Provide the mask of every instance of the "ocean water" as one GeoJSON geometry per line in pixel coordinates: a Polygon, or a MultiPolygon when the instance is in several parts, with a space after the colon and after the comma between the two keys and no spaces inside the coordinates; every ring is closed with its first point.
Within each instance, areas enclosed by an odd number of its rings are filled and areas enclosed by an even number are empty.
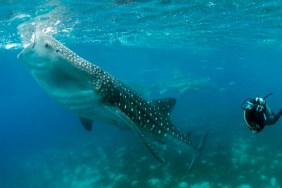
{"type": "Polygon", "coordinates": [[[103,0],[97,1],[83,0],[79,1],[63,0],[46,1],[24,0],[0,0],[0,130],[0,188],[117,188],[121,187],[184,188],[236,187],[240,188],[259,187],[278,188],[282,186],[282,119],[273,126],[266,127],[260,134],[252,134],[245,124],[240,106],[246,98],[260,96],[273,92],[267,101],[272,110],[277,113],[282,106],[281,72],[282,68],[282,2],[278,1],[247,0],[241,1],[210,1],[198,0],[194,1],[174,0],[103,0]],[[84,130],[76,115],[60,106],[41,89],[29,73],[23,62],[17,59],[17,54],[30,43],[32,33],[39,30],[48,33],[67,46],[79,55],[97,65],[131,87],[150,100],[172,96],[178,100],[171,117],[174,125],[191,134],[194,141],[198,144],[202,134],[207,133],[203,146],[192,169],[187,173],[186,171],[194,154],[190,152],[179,152],[177,147],[171,150],[164,165],[157,161],[132,132],[118,129],[114,126],[93,121],[93,130],[89,133],[84,130]]]}

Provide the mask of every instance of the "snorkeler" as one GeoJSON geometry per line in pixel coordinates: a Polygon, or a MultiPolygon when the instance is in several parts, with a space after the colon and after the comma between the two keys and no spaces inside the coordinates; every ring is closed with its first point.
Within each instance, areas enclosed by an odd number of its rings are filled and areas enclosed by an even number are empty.
{"type": "Polygon", "coordinates": [[[261,131],[265,126],[266,125],[272,125],[276,123],[282,114],[282,109],[276,114],[271,111],[265,100],[268,96],[272,95],[272,93],[270,93],[263,98],[259,97],[246,99],[241,106],[242,109],[244,109],[244,118],[246,123],[250,130],[252,130],[252,133],[257,133],[261,131]]]}

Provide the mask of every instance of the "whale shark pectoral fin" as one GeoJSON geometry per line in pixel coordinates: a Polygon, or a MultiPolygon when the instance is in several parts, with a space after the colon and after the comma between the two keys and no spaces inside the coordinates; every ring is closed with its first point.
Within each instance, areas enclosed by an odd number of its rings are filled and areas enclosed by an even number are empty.
{"type": "Polygon", "coordinates": [[[138,128],[133,125],[129,127],[137,134],[137,135],[142,141],[147,149],[149,150],[156,159],[162,163],[166,162],[164,161],[166,160],[162,157],[163,153],[162,151],[166,150],[165,143],[160,143],[158,141],[154,141],[150,142],[146,137],[138,128]],[[158,147],[162,144],[164,146],[162,147],[158,147]],[[161,151],[161,152],[159,151],[160,149],[161,151]]]}
{"type": "Polygon", "coordinates": [[[82,117],[79,117],[80,121],[83,126],[87,131],[91,131],[92,129],[92,120],[82,117]]]}
{"type": "Polygon", "coordinates": [[[172,111],[172,110],[176,103],[176,99],[174,98],[169,97],[171,98],[166,98],[154,100],[152,102],[154,105],[160,109],[160,111],[162,111],[164,115],[169,116],[171,111],[172,111]]]}
{"type": "Polygon", "coordinates": [[[151,143],[145,138],[143,138],[143,142],[146,147],[152,154],[156,159],[162,163],[166,162],[164,161],[166,160],[162,157],[163,155],[163,153],[161,153],[162,151],[165,151],[166,147],[166,145],[164,144],[161,146],[164,148],[161,148],[158,146],[160,143],[156,141],[155,142],[151,142],[151,143]],[[158,148],[162,149],[161,151],[161,152],[159,150],[156,149],[158,148]]]}
{"type": "MultiPolygon", "coordinates": [[[[151,153],[156,159],[162,163],[166,160],[162,157],[166,148],[166,144],[165,143],[158,140],[149,139],[143,132],[143,131],[136,126],[136,124],[129,119],[129,117],[122,113],[119,113],[121,115],[120,117],[125,120],[127,126],[140,138],[145,146],[151,153]]],[[[118,109],[117,112],[118,113],[118,109]]]]}

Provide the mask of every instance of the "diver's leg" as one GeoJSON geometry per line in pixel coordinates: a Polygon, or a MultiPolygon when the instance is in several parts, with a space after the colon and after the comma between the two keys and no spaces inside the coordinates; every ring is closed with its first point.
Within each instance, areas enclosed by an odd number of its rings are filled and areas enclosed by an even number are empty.
{"type": "Polygon", "coordinates": [[[276,123],[282,114],[282,110],[280,110],[279,113],[278,113],[275,115],[270,117],[265,120],[265,125],[272,125],[276,123]]]}

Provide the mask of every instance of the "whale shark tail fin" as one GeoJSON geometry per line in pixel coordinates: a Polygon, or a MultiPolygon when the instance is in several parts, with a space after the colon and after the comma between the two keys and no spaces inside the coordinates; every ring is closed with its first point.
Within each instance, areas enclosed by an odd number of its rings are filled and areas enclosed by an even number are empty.
{"type": "Polygon", "coordinates": [[[197,150],[193,156],[193,157],[186,171],[185,177],[186,176],[187,176],[193,168],[198,157],[200,152],[201,152],[202,148],[203,148],[203,144],[206,138],[207,134],[207,132],[205,132],[202,136],[198,146],[197,149],[197,150]]]}

